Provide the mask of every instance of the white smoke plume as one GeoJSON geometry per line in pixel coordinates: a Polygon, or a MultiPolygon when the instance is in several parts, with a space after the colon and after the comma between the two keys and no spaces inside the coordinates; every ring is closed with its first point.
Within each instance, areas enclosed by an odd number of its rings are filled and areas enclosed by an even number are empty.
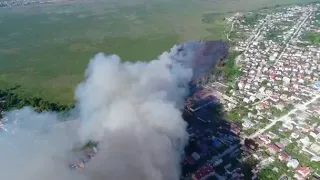
{"type": "MultiPolygon", "coordinates": [[[[75,180],[179,180],[180,170],[179,161],[188,137],[186,130],[187,125],[182,118],[181,108],[183,108],[184,97],[188,93],[187,83],[192,79],[192,69],[185,67],[173,60],[178,51],[176,46],[169,52],[163,53],[158,59],[147,63],[140,62],[136,63],[123,63],[117,55],[108,56],[101,53],[96,55],[90,62],[85,74],[85,81],[78,86],[76,93],[78,115],[66,118],[75,120],[55,126],[62,120],[56,112],[37,113],[29,107],[6,113],[5,118],[9,120],[5,127],[7,131],[0,134],[0,179],[11,180],[75,180]],[[68,161],[74,157],[72,150],[77,143],[83,144],[90,140],[99,141],[99,153],[88,163],[84,169],[72,171],[68,167],[68,161]]],[[[193,51],[186,51],[183,57],[187,62],[193,55],[193,51]]]]}
{"type": "Polygon", "coordinates": [[[67,126],[52,129],[52,124],[57,123],[57,114],[53,113],[43,113],[39,114],[33,111],[33,109],[27,107],[20,110],[17,110],[7,113],[5,118],[12,121],[10,125],[5,127],[7,132],[0,134],[0,145],[1,149],[0,154],[0,179],[21,180],[37,180],[46,179],[50,180],[59,179],[81,179],[82,177],[66,168],[66,162],[67,158],[71,158],[72,154],[68,154],[74,143],[74,138],[72,134],[68,134],[67,126]]]}

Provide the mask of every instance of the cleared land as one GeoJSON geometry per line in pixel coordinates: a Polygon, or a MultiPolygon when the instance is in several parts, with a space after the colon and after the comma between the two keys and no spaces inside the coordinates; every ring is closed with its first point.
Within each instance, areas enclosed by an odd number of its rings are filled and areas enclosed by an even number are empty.
{"type": "MultiPolygon", "coordinates": [[[[83,78],[84,70],[90,58],[98,52],[104,52],[110,54],[119,54],[124,61],[135,61],[139,60],[146,61],[156,58],[162,52],[167,50],[175,44],[188,40],[202,39],[206,40],[213,39],[225,39],[224,32],[229,28],[223,20],[224,15],[233,11],[245,11],[275,5],[280,2],[273,0],[260,0],[196,1],[190,0],[184,1],[180,0],[172,1],[163,0],[151,1],[137,0],[124,3],[117,1],[109,0],[104,2],[86,3],[79,3],[25,7],[19,7],[11,9],[1,9],[0,14],[0,90],[17,85],[21,85],[20,89],[14,90],[21,96],[37,96],[47,100],[65,104],[72,103],[74,88],[83,78]]],[[[306,0],[286,0],[279,3],[291,3],[306,2],[306,0]]]]}

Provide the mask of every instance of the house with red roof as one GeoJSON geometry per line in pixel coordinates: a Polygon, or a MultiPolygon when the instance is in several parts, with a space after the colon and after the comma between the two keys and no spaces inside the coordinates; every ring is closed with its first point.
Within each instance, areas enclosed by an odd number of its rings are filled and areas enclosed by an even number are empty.
{"type": "Polygon", "coordinates": [[[259,139],[262,141],[266,144],[272,143],[271,142],[271,140],[265,135],[263,134],[259,136],[259,139]]]}
{"type": "Polygon", "coordinates": [[[280,152],[278,157],[280,161],[288,161],[290,159],[290,155],[284,151],[280,152]]]}
{"type": "Polygon", "coordinates": [[[302,73],[298,73],[298,77],[299,79],[303,79],[304,75],[302,73]]]}
{"type": "Polygon", "coordinates": [[[271,144],[267,146],[268,153],[269,151],[271,154],[275,154],[279,152],[280,152],[281,149],[277,146],[275,144],[271,144]]]}
{"type": "Polygon", "coordinates": [[[309,133],[312,129],[312,127],[308,125],[303,125],[302,127],[302,131],[305,133],[309,133]]]}
{"type": "Polygon", "coordinates": [[[270,79],[273,80],[275,79],[276,75],[276,73],[275,72],[271,72],[269,75],[270,79]]]}
{"type": "Polygon", "coordinates": [[[230,131],[237,135],[239,135],[241,131],[239,127],[231,127],[230,131]]]}
{"type": "Polygon", "coordinates": [[[296,172],[294,176],[296,179],[300,180],[304,180],[310,175],[312,170],[311,169],[310,167],[301,167],[297,168],[295,172],[296,172]]]}
{"type": "Polygon", "coordinates": [[[204,180],[213,175],[214,174],[214,170],[212,165],[205,164],[204,166],[203,166],[192,175],[192,180],[204,180]]]}
{"type": "Polygon", "coordinates": [[[276,145],[280,148],[282,149],[287,146],[287,144],[279,142],[276,142],[275,145],[276,145]]]}
{"type": "Polygon", "coordinates": [[[278,95],[274,95],[270,96],[270,99],[275,102],[278,102],[280,100],[280,96],[278,95]]]}

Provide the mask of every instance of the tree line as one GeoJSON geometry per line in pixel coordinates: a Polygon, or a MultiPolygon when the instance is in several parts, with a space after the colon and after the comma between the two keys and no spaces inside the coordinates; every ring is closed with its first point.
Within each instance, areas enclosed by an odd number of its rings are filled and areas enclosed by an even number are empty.
{"type": "Polygon", "coordinates": [[[67,111],[74,107],[74,104],[67,105],[58,103],[56,102],[51,102],[39,97],[29,97],[19,96],[16,92],[11,89],[7,89],[5,90],[0,90],[0,112],[3,111],[9,111],[15,109],[19,109],[25,106],[30,106],[34,108],[37,112],[48,111],[66,112],[67,111]]]}

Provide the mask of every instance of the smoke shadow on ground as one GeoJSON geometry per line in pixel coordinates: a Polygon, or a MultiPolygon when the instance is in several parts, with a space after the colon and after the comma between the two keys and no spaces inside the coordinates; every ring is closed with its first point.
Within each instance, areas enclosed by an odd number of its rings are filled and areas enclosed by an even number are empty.
{"type": "Polygon", "coordinates": [[[185,147],[184,158],[181,163],[182,169],[182,175],[181,179],[201,179],[209,175],[208,179],[250,179],[254,176],[253,171],[258,162],[254,159],[250,158],[257,148],[257,145],[252,140],[242,140],[240,136],[241,130],[240,126],[227,120],[226,117],[226,112],[217,98],[209,91],[191,83],[190,88],[191,92],[186,101],[186,105],[183,114],[183,118],[188,124],[187,131],[189,135],[189,141],[187,146],[185,147]]]}
{"type": "Polygon", "coordinates": [[[185,157],[182,163],[182,179],[190,177],[194,179],[201,179],[202,176],[206,176],[209,172],[204,173],[205,169],[212,166],[212,175],[209,179],[219,179],[223,178],[230,179],[251,179],[253,176],[252,169],[256,166],[256,161],[247,158],[254,152],[255,147],[250,147],[250,143],[243,146],[241,143],[241,139],[239,135],[240,131],[239,127],[233,123],[231,123],[225,119],[224,111],[222,105],[218,103],[207,106],[204,110],[199,110],[196,112],[190,112],[186,108],[183,115],[188,124],[187,130],[190,136],[188,144],[185,148],[185,157]],[[210,111],[205,113],[209,120],[204,120],[199,118],[202,112],[199,111],[210,111]]]}

